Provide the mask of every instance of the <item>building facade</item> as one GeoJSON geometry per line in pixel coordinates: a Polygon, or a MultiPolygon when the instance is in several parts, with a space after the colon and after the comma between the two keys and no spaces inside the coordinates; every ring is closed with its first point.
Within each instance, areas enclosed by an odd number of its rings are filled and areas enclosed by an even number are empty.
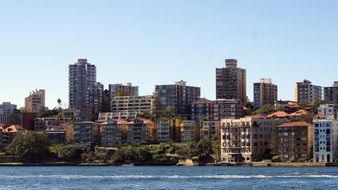
{"type": "Polygon", "coordinates": [[[131,119],[135,118],[138,114],[143,114],[147,113],[150,114],[153,108],[153,103],[155,99],[153,96],[115,96],[117,97],[113,97],[111,104],[113,119],[127,119],[131,118],[131,119]]]}
{"type": "Polygon", "coordinates": [[[111,84],[109,85],[110,97],[113,98],[117,96],[139,96],[139,87],[137,86],[132,86],[132,83],[127,83],[127,85],[119,84],[111,84]]]}
{"type": "Polygon", "coordinates": [[[338,122],[334,119],[323,119],[321,120],[314,120],[313,125],[313,130],[314,128],[313,135],[314,133],[313,146],[313,157],[314,155],[313,161],[316,162],[322,162],[326,163],[335,162],[335,161],[338,157],[338,122]]]}
{"type": "Polygon", "coordinates": [[[207,120],[213,120],[215,116],[214,115],[214,102],[205,98],[201,98],[196,101],[193,102],[191,108],[192,106],[191,115],[191,119],[196,121],[207,120]]]}
{"type": "Polygon", "coordinates": [[[266,155],[270,155],[270,147],[269,145],[271,138],[272,131],[274,126],[283,122],[283,120],[273,119],[267,119],[263,117],[255,116],[250,117],[246,117],[238,119],[222,119],[221,122],[222,129],[221,130],[221,158],[223,162],[230,163],[240,163],[258,161],[262,160],[266,155]]]}
{"type": "Polygon", "coordinates": [[[74,129],[74,143],[84,143],[86,144],[97,143],[97,145],[100,141],[100,131],[99,126],[97,123],[88,121],[82,121],[84,122],[79,122],[75,123],[73,127],[74,129]]]}
{"type": "Polygon", "coordinates": [[[187,86],[185,81],[179,81],[175,83],[177,84],[169,85],[156,85],[155,88],[155,95],[157,96],[159,104],[159,109],[164,110],[165,110],[169,107],[173,108],[175,112],[175,114],[181,116],[189,118],[191,114],[191,105],[192,103],[200,98],[200,89],[199,87],[187,86]]]}
{"type": "Polygon", "coordinates": [[[180,125],[181,131],[181,142],[183,143],[187,143],[193,141],[199,140],[199,129],[195,121],[189,120],[183,120],[180,125]]]}
{"type": "Polygon", "coordinates": [[[39,112],[42,108],[45,108],[45,90],[41,89],[42,90],[36,90],[32,92],[31,92],[29,96],[25,98],[25,110],[26,112],[35,113],[39,112]]]}
{"type": "Polygon", "coordinates": [[[201,133],[200,137],[205,139],[208,140],[212,140],[214,137],[219,136],[220,136],[221,130],[221,122],[219,121],[203,121],[202,126],[201,133]]]}
{"type": "Polygon", "coordinates": [[[111,146],[115,146],[123,144],[122,143],[122,127],[117,124],[117,121],[110,120],[103,123],[100,123],[101,139],[101,146],[107,147],[111,146]]]}
{"type": "Polygon", "coordinates": [[[308,103],[317,100],[322,100],[322,88],[321,86],[313,85],[310,80],[305,80],[302,82],[298,82],[296,83],[295,96],[295,101],[297,101],[299,103],[308,103]]]}
{"type": "Polygon", "coordinates": [[[80,59],[75,63],[69,66],[69,108],[75,110],[75,118],[78,120],[92,120],[91,115],[87,114],[92,112],[92,107],[88,104],[90,95],[90,89],[93,89],[96,83],[96,66],[91,64],[87,62],[87,59],[80,59]]]}
{"type": "Polygon", "coordinates": [[[302,121],[300,122],[293,122],[285,123],[276,127],[277,132],[278,136],[277,141],[278,139],[278,152],[280,157],[282,161],[305,161],[311,159],[312,150],[313,142],[313,136],[312,125],[308,123],[302,121]]]}
{"type": "Polygon", "coordinates": [[[127,144],[134,145],[147,144],[150,140],[149,131],[150,133],[149,125],[145,124],[143,120],[134,119],[131,123],[129,123],[127,135],[127,144]]]}
{"type": "Polygon", "coordinates": [[[9,102],[2,102],[4,103],[0,104],[0,114],[11,114],[17,109],[17,105],[12,104],[9,102]]]}
{"type": "Polygon", "coordinates": [[[218,120],[230,118],[239,118],[244,116],[244,110],[242,105],[240,101],[239,100],[231,99],[219,99],[214,101],[214,119],[212,120],[218,120]]]}
{"type": "Polygon", "coordinates": [[[172,141],[173,132],[173,128],[171,124],[170,119],[161,119],[156,121],[157,137],[157,142],[165,142],[172,141]]]}
{"type": "Polygon", "coordinates": [[[259,83],[254,83],[254,108],[257,109],[267,104],[273,105],[276,103],[278,96],[278,92],[277,85],[273,84],[271,81],[271,79],[266,78],[262,78],[259,83]]]}
{"type": "Polygon", "coordinates": [[[2,102],[4,103],[0,104],[0,125],[6,125],[8,122],[8,117],[11,115],[9,114],[15,113],[13,112],[17,109],[17,105],[12,104],[9,102],[2,102]]]}
{"type": "Polygon", "coordinates": [[[247,101],[246,86],[246,70],[237,67],[237,60],[235,59],[226,59],[225,61],[226,67],[224,68],[216,68],[216,99],[234,99],[238,100],[243,104],[241,105],[245,105],[247,101]]]}
{"type": "Polygon", "coordinates": [[[334,81],[334,83],[332,87],[324,87],[324,100],[329,101],[327,102],[332,103],[337,104],[338,102],[338,81],[334,81]]]}

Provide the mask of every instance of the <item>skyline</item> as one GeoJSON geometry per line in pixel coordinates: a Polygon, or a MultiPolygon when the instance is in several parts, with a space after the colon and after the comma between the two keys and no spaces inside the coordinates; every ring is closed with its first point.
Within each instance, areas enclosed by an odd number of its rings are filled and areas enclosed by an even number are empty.
{"type": "Polygon", "coordinates": [[[278,99],[294,99],[295,83],[307,79],[316,85],[331,86],[336,79],[334,66],[338,59],[337,51],[338,47],[338,16],[335,11],[338,4],[333,1],[318,3],[314,1],[288,1],[273,3],[263,1],[247,2],[234,2],[212,1],[206,3],[202,1],[173,1],[169,2],[137,1],[112,2],[108,1],[92,2],[88,1],[26,2],[0,2],[0,15],[3,20],[0,38],[0,63],[3,79],[7,80],[1,84],[0,102],[10,101],[20,107],[24,106],[24,99],[33,89],[46,89],[46,106],[50,108],[57,106],[56,100],[60,97],[63,102],[68,104],[68,65],[74,63],[80,58],[88,59],[88,63],[96,64],[98,81],[104,84],[106,89],[109,84],[131,82],[139,87],[141,96],[152,94],[157,84],[171,84],[179,80],[187,80],[187,85],[201,87],[201,96],[210,99],[215,99],[215,69],[225,66],[224,60],[230,58],[238,59],[238,67],[247,69],[247,95],[253,100],[253,83],[263,78],[272,78],[272,82],[278,86],[278,99]]]}

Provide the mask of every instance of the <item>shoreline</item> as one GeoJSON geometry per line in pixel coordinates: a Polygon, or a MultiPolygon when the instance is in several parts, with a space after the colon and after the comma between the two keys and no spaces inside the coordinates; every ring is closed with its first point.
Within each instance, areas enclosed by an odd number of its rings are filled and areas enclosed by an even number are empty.
{"type": "Polygon", "coordinates": [[[234,164],[216,163],[218,164],[212,163],[188,165],[168,165],[146,164],[133,164],[129,165],[121,164],[99,163],[71,163],[67,162],[57,163],[18,163],[14,162],[12,163],[0,163],[0,167],[68,167],[66,166],[73,167],[105,167],[109,166],[109,167],[113,166],[120,167],[254,167],[252,168],[259,167],[338,167],[338,163],[284,163],[280,162],[272,163],[263,163],[259,162],[251,163],[240,163],[234,164]]]}

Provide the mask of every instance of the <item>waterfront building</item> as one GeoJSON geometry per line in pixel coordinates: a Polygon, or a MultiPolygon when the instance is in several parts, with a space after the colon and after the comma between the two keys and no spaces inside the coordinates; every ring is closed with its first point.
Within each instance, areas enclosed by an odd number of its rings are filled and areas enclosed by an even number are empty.
{"type": "Polygon", "coordinates": [[[157,97],[158,103],[159,101],[158,109],[162,110],[166,110],[168,108],[173,108],[175,113],[175,115],[186,117],[190,117],[191,113],[191,105],[192,103],[200,98],[200,89],[199,87],[187,86],[185,81],[179,81],[174,84],[168,85],[156,85],[155,88],[155,94],[157,97]]]}
{"type": "Polygon", "coordinates": [[[12,125],[6,128],[4,126],[0,126],[0,149],[2,150],[6,150],[9,145],[10,145],[13,140],[17,135],[21,135],[25,133],[25,130],[19,125],[12,125]]]}
{"type": "Polygon", "coordinates": [[[173,129],[171,125],[170,119],[160,119],[156,121],[157,137],[157,142],[164,142],[171,141],[172,139],[172,137],[173,129]]]}
{"type": "Polygon", "coordinates": [[[199,129],[195,121],[189,120],[183,120],[180,125],[181,129],[181,142],[183,143],[187,143],[193,141],[199,140],[199,129]]]}
{"type": "Polygon", "coordinates": [[[246,86],[246,70],[237,67],[237,60],[235,59],[226,59],[225,61],[226,67],[224,68],[216,68],[216,99],[232,99],[239,100],[243,106],[244,105],[245,105],[247,101],[246,86]]]}
{"type": "Polygon", "coordinates": [[[261,116],[252,116],[236,119],[222,119],[221,122],[222,129],[221,130],[221,158],[223,162],[230,163],[248,163],[256,161],[261,161],[265,156],[270,155],[270,144],[271,136],[274,126],[278,125],[286,121],[283,119],[267,119],[261,116]]]}
{"type": "Polygon", "coordinates": [[[333,162],[338,158],[338,122],[334,119],[321,119],[317,120],[314,120],[313,123],[314,134],[313,149],[314,162],[322,162],[326,163],[333,162]]]}
{"type": "Polygon", "coordinates": [[[67,143],[66,134],[66,128],[68,127],[70,127],[63,124],[58,124],[60,125],[48,125],[44,132],[47,136],[48,140],[51,144],[65,144],[67,143]]]}
{"type": "Polygon", "coordinates": [[[147,143],[150,141],[149,132],[150,130],[148,125],[142,120],[134,119],[133,121],[128,123],[127,142],[127,144],[134,145],[146,144],[147,143]]]}
{"type": "Polygon", "coordinates": [[[43,89],[39,89],[41,90],[36,90],[31,92],[29,96],[25,98],[25,111],[31,113],[35,113],[39,112],[42,108],[45,108],[45,90],[43,89]]]}
{"type": "Polygon", "coordinates": [[[123,144],[122,143],[122,127],[118,125],[117,121],[112,120],[108,120],[108,121],[101,123],[100,122],[101,140],[101,146],[107,147],[111,146],[115,146],[123,144]]]}
{"type": "Polygon", "coordinates": [[[309,103],[316,100],[322,100],[322,88],[321,86],[313,85],[310,80],[305,80],[302,82],[298,82],[296,83],[295,96],[295,101],[297,101],[299,103],[309,103]]]}
{"type": "Polygon", "coordinates": [[[259,83],[254,83],[254,108],[257,109],[267,104],[273,105],[276,103],[278,96],[278,89],[277,85],[273,84],[269,78],[262,78],[259,83]]]}
{"type": "Polygon", "coordinates": [[[276,128],[278,139],[277,137],[278,143],[278,154],[282,161],[305,161],[311,158],[313,142],[313,136],[312,125],[303,121],[298,122],[291,122],[282,124],[277,126],[276,128]]]}
{"type": "Polygon", "coordinates": [[[214,136],[215,138],[216,136],[220,137],[221,129],[221,122],[219,121],[203,121],[202,124],[201,133],[200,137],[205,139],[208,140],[212,140],[214,136]]]}
{"type": "Polygon", "coordinates": [[[100,140],[99,137],[100,133],[100,129],[98,124],[94,122],[88,121],[85,121],[81,122],[76,122],[73,127],[74,133],[74,143],[85,143],[87,144],[96,143],[98,144],[100,140]]]}

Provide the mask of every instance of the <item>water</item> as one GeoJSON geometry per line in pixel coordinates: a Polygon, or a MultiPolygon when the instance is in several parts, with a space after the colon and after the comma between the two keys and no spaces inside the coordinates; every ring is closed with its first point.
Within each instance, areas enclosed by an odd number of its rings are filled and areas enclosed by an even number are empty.
{"type": "Polygon", "coordinates": [[[60,189],[77,190],[87,190],[100,189],[104,190],[115,189],[159,189],[163,190],[170,189],[206,189],[257,190],[285,190],[289,189],[298,190],[325,190],[338,189],[338,168],[264,168],[242,167],[0,167],[0,189],[31,190],[29,189],[40,190],[56,190],[60,189]]]}

